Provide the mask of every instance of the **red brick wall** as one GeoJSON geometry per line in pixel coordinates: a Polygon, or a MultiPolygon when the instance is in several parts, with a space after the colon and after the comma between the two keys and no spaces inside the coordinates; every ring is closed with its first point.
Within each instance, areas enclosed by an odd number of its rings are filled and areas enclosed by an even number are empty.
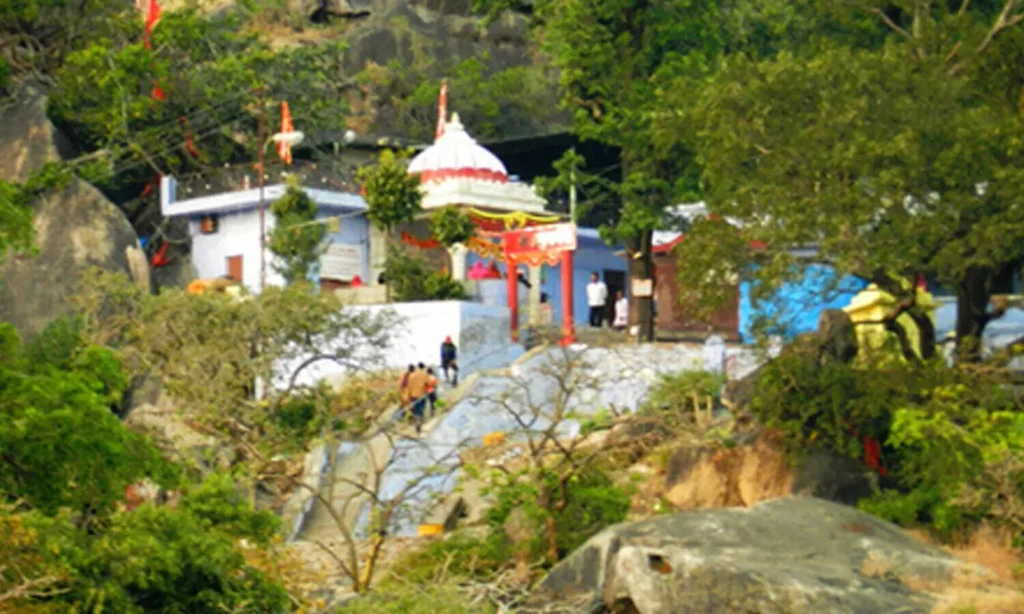
{"type": "Polygon", "coordinates": [[[679,288],[677,278],[677,260],[674,254],[654,257],[657,282],[655,289],[655,297],[657,301],[658,314],[656,323],[657,329],[669,332],[707,332],[712,331],[729,335],[737,335],[739,326],[739,298],[738,287],[733,302],[712,315],[710,321],[697,319],[690,317],[679,301],[679,288]]]}

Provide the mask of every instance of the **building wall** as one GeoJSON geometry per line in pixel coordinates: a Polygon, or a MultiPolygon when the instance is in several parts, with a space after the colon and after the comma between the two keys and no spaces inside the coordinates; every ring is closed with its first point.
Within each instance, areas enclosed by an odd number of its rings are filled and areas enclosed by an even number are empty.
{"type": "Polygon", "coordinates": [[[732,301],[706,319],[695,318],[680,302],[679,298],[681,294],[677,279],[677,258],[673,254],[654,257],[656,281],[655,296],[657,308],[656,328],[661,331],[680,333],[686,332],[703,333],[714,332],[731,339],[736,338],[739,334],[739,291],[732,301]]]}
{"type": "Polygon", "coordinates": [[[755,307],[751,298],[751,283],[745,281],[740,284],[740,331],[743,341],[748,343],[754,341],[753,326],[758,318],[765,317],[776,320],[769,334],[776,334],[788,339],[800,334],[816,330],[821,312],[827,309],[839,309],[848,305],[854,296],[868,285],[864,280],[848,276],[835,285],[835,274],[830,267],[818,264],[809,264],[804,267],[803,279],[796,283],[784,284],[770,301],[762,301],[755,307]]]}
{"type": "MultiPolygon", "coordinates": [[[[251,291],[258,291],[260,274],[259,215],[257,209],[220,215],[218,219],[218,228],[215,233],[206,235],[200,233],[200,224],[199,217],[189,220],[189,228],[192,239],[192,259],[200,278],[206,279],[220,277],[227,274],[227,257],[241,255],[243,259],[243,284],[251,291]]],[[[283,279],[274,270],[271,254],[268,249],[266,255],[267,285],[283,285],[283,279]]],[[[267,208],[265,218],[267,233],[274,227],[274,217],[267,208]]]]}
{"type": "MultiPolygon", "coordinates": [[[[347,217],[343,217],[340,222],[339,232],[327,235],[325,239],[325,247],[331,243],[336,243],[359,246],[362,255],[361,280],[367,284],[371,283],[369,260],[370,256],[370,228],[368,220],[363,214],[347,217]]],[[[338,214],[329,210],[322,211],[321,217],[328,217],[338,214]]],[[[319,277],[315,276],[314,281],[319,282],[319,277]]]]}
{"type": "MultiPolygon", "coordinates": [[[[491,306],[459,301],[426,301],[346,307],[354,313],[363,313],[392,319],[390,344],[383,348],[367,348],[363,366],[367,369],[404,369],[407,365],[421,362],[436,369],[440,361],[440,346],[446,336],[451,336],[458,348],[460,373],[462,377],[475,372],[505,367],[524,352],[522,347],[510,341],[509,310],[505,307],[491,306]]],[[[305,371],[297,381],[310,386],[321,379],[336,385],[345,379],[348,373],[344,368],[330,361],[321,361],[305,371]]],[[[280,366],[279,375],[283,378],[290,374],[293,366],[301,363],[301,358],[292,364],[280,366]]],[[[281,379],[274,385],[279,389],[283,388],[285,379],[281,379]]]]}

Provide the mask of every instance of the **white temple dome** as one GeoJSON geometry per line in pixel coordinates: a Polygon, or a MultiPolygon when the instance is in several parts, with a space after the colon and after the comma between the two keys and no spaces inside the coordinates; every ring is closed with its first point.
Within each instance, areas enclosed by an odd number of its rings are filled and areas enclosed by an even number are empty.
{"type": "Polygon", "coordinates": [[[438,183],[453,179],[469,179],[499,183],[508,183],[509,177],[506,168],[499,158],[480,144],[468,134],[459,119],[458,114],[454,113],[450,121],[446,122],[443,134],[432,144],[412,159],[407,172],[420,174],[421,183],[438,183]]]}

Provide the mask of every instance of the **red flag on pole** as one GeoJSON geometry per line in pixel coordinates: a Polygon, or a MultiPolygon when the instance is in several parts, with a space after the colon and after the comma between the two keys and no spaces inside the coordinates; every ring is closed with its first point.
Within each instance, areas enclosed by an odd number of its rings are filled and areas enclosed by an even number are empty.
{"type": "Polygon", "coordinates": [[[147,49],[151,48],[151,37],[153,29],[159,20],[161,15],[161,9],[157,1],[158,0],[149,0],[144,31],[144,44],[147,49]]]}
{"type": "Polygon", "coordinates": [[[447,107],[448,85],[446,78],[442,83],[439,97],[438,116],[435,136],[435,140],[439,139],[443,134],[445,130],[445,126],[447,119],[447,107]]]}
{"type": "MultiPolygon", "coordinates": [[[[292,133],[293,129],[292,120],[287,102],[282,102],[281,113],[281,123],[280,132],[284,134],[292,133]]],[[[277,148],[279,157],[286,165],[290,165],[292,162],[291,144],[282,141],[277,144],[277,148]]]]}

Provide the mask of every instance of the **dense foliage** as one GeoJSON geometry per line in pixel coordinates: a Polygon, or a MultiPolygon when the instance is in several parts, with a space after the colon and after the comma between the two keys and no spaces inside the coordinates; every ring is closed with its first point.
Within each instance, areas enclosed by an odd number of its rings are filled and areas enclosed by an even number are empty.
{"type": "Polygon", "coordinates": [[[397,248],[390,251],[384,272],[392,299],[399,302],[437,300],[462,300],[467,298],[466,289],[460,281],[453,279],[449,273],[436,270],[421,259],[397,248]]]}
{"type": "Polygon", "coordinates": [[[288,284],[307,279],[319,269],[319,260],[323,250],[323,243],[327,233],[327,228],[324,223],[317,223],[318,205],[301,187],[294,179],[289,178],[288,186],[284,195],[273,203],[270,208],[275,217],[275,225],[268,237],[269,248],[276,257],[275,268],[284,278],[288,284]]]}
{"type": "Polygon", "coordinates": [[[797,460],[814,447],[859,460],[865,457],[864,438],[880,440],[884,475],[876,498],[862,503],[865,509],[907,526],[924,523],[948,538],[985,522],[1019,532],[1020,482],[1024,457],[1024,402],[1012,387],[1006,386],[998,369],[968,370],[931,362],[923,364],[890,362],[883,366],[854,367],[837,362],[821,363],[812,353],[796,351],[786,353],[763,369],[750,409],[764,425],[782,431],[786,444],[797,460]]]}
{"type": "Polygon", "coordinates": [[[86,345],[74,321],[57,320],[27,346],[22,345],[13,326],[0,325],[0,408],[0,496],[14,497],[45,513],[54,514],[61,508],[68,508],[87,517],[109,513],[122,498],[127,485],[148,476],[169,484],[174,474],[148,442],[127,430],[113,412],[126,388],[126,378],[116,354],[107,348],[86,345]]]}
{"type": "Polygon", "coordinates": [[[280,522],[273,514],[252,511],[230,477],[213,475],[200,485],[188,486],[181,469],[164,459],[149,441],[125,428],[114,412],[128,379],[116,352],[89,343],[82,322],[68,319],[56,321],[25,345],[9,325],[0,328],[0,454],[0,610],[28,611],[211,612],[255,605],[262,612],[283,612],[293,605],[283,586],[249,564],[237,540],[248,539],[255,548],[268,548],[280,522]],[[146,479],[185,491],[176,508],[145,505],[133,511],[118,511],[125,499],[127,487],[146,479]]]}
{"type": "Polygon", "coordinates": [[[396,154],[388,149],[380,153],[378,164],[358,169],[357,178],[362,185],[364,198],[367,203],[367,217],[375,226],[384,231],[389,232],[401,224],[410,222],[421,209],[423,195],[418,176],[407,173],[407,156],[403,154],[396,154]]]}
{"type": "Polygon", "coordinates": [[[463,244],[467,242],[473,237],[475,230],[475,225],[469,215],[458,207],[450,206],[435,211],[431,216],[430,224],[432,237],[438,241],[443,247],[449,248],[457,244],[463,244]]]}
{"type": "Polygon", "coordinates": [[[988,305],[997,280],[1019,271],[1024,258],[1024,218],[1018,201],[1024,186],[1020,106],[1022,63],[1011,64],[1024,42],[1019,3],[872,2],[856,4],[825,3],[816,18],[818,35],[772,52],[728,55],[711,76],[697,81],[685,75],[663,91],[662,105],[679,111],[663,116],[657,136],[667,148],[688,141],[698,150],[705,196],[711,211],[742,226],[742,240],[759,245],[757,250],[739,250],[706,227],[695,227],[680,250],[684,285],[695,292],[731,281],[700,266],[711,261],[758,265],[741,271],[755,282],[754,299],[766,298],[785,281],[801,274],[793,250],[816,246],[818,260],[834,267],[840,278],[850,274],[875,283],[898,299],[888,320],[907,314],[929,340],[935,335],[924,307],[917,302],[913,284],[918,274],[928,274],[956,292],[958,299],[957,335],[962,358],[978,359],[978,339],[988,321],[998,315],[988,305]]]}

